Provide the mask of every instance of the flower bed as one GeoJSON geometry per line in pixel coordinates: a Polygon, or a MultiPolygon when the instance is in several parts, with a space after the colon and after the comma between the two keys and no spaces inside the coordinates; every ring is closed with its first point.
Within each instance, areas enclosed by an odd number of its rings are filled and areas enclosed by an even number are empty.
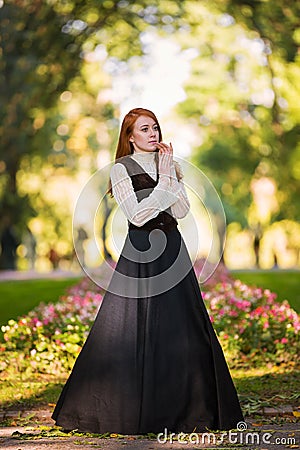
{"type": "MultiPolygon", "coordinates": [[[[29,368],[48,373],[54,373],[71,369],[80,350],[85,340],[102,302],[103,296],[99,289],[95,289],[95,285],[88,279],[84,279],[78,284],[70,288],[64,296],[56,303],[42,303],[27,314],[17,320],[10,320],[6,326],[2,326],[5,343],[2,350],[12,352],[9,354],[15,358],[15,362],[21,371],[29,368]]],[[[2,368],[6,367],[5,359],[2,359],[2,368]]]]}
{"type": "Polygon", "coordinates": [[[246,285],[239,280],[235,280],[231,282],[219,283],[211,290],[203,293],[203,298],[209,311],[210,317],[214,327],[219,336],[231,366],[237,366],[249,362],[252,366],[256,364],[277,364],[294,361],[299,353],[299,341],[300,321],[299,316],[290,306],[286,300],[280,303],[276,301],[277,295],[269,290],[246,285]]]}
{"type": "MultiPolygon", "coordinates": [[[[299,352],[299,338],[300,324],[299,317],[286,301],[280,303],[276,302],[276,295],[270,291],[248,286],[237,280],[231,279],[225,267],[220,264],[213,276],[203,287],[203,297],[209,312],[214,327],[219,337],[230,366],[275,364],[293,362],[299,352]]],[[[41,304],[26,315],[16,320],[10,320],[7,325],[2,327],[5,341],[0,360],[0,370],[6,369],[11,363],[20,370],[32,370],[47,373],[60,373],[71,369],[93,323],[102,301],[104,292],[88,279],[83,279],[79,284],[69,289],[66,294],[56,303],[41,304]]],[[[195,267],[196,274],[201,272],[202,262],[198,261],[195,267]]]]}

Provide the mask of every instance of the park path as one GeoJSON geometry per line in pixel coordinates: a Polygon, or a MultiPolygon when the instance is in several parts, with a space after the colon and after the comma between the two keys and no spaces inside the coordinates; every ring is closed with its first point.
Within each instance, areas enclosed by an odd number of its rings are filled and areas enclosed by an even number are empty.
{"type": "Polygon", "coordinates": [[[85,450],[97,448],[103,450],[118,450],[122,449],[131,450],[176,450],[191,449],[198,450],[202,448],[234,449],[235,448],[252,450],[256,449],[269,450],[300,449],[300,424],[293,423],[279,425],[269,424],[248,428],[247,432],[241,432],[233,434],[230,439],[227,436],[222,442],[220,434],[215,442],[212,437],[205,437],[202,435],[198,435],[198,443],[196,440],[196,435],[190,435],[190,441],[186,442],[171,441],[161,436],[161,443],[154,439],[147,439],[136,436],[125,436],[121,438],[103,438],[83,436],[59,437],[41,436],[38,426],[24,427],[12,427],[0,428],[0,449],[23,450],[41,450],[45,449],[56,450],[85,450]]]}
{"type": "Polygon", "coordinates": [[[20,271],[10,270],[0,271],[0,281],[29,280],[40,279],[49,279],[72,278],[76,278],[85,276],[84,272],[79,270],[77,271],[66,271],[58,269],[59,270],[54,270],[47,272],[40,272],[33,270],[24,271],[20,271]]]}
{"type": "MultiPolygon", "coordinates": [[[[45,279],[73,278],[82,277],[86,276],[85,272],[79,269],[75,271],[76,270],[67,270],[56,269],[51,271],[45,272],[39,272],[35,270],[20,271],[14,270],[8,270],[0,271],[0,281],[18,280],[45,279]]],[[[267,270],[261,269],[244,269],[240,271],[243,272],[263,273],[277,271],[284,271],[284,269],[271,269],[267,270]]],[[[289,272],[299,272],[299,269],[288,269],[289,272]]],[[[238,273],[240,270],[235,270],[234,272],[238,273]]]]}
{"type": "Polygon", "coordinates": [[[191,449],[198,450],[203,448],[210,449],[231,449],[235,448],[253,450],[267,450],[300,449],[300,423],[292,414],[281,411],[281,415],[274,416],[270,410],[259,419],[247,419],[246,424],[247,429],[221,438],[220,434],[199,435],[191,434],[185,443],[176,440],[171,441],[169,437],[162,435],[160,443],[156,438],[149,439],[139,436],[130,436],[103,438],[87,436],[89,435],[75,436],[59,435],[57,426],[54,429],[54,422],[51,418],[51,408],[45,410],[25,411],[21,413],[17,411],[2,412],[1,422],[10,418],[10,426],[0,427],[0,449],[21,450],[41,450],[45,449],[56,450],[86,450],[94,448],[104,450],[117,450],[121,449],[132,450],[178,450],[191,449]]]}

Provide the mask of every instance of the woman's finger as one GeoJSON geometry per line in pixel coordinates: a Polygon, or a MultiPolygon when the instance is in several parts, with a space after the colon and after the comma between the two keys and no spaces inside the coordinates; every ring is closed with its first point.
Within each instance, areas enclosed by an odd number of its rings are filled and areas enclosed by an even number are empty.
{"type": "Polygon", "coordinates": [[[172,148],[166,144],[164,143],[160,143],[156,145],[158,146],[157,147],[161,150],[167,153],[172,153],[172,148]]]}
{"type": "Polygon", "coordinates": [[[168,147],[166,144],[162,143],[158,143],[157,146],[163,149],[167,149],[168,147]]]}

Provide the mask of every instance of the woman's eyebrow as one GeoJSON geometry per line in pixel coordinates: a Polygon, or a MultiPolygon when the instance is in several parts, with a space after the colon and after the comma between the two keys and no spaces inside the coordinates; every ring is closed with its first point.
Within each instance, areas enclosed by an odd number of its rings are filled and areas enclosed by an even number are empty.
{"type": "MultiPolygon", "coordinates": [[[[145,125],[141,125],[140,128],[140,129],[144,127],[148,127],[151,125],[147,124],[143,124],[145,125]]],[[[151,126],[157,126],[157,123],[155,123],[151,126]]]]}

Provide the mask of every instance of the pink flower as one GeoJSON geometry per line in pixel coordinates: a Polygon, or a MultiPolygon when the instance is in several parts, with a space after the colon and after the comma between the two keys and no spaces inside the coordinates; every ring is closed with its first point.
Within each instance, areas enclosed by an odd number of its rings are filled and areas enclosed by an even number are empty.
{"type": "Polygon", "coordinates": [[[288,343],[288,339],[284,337],[281,339],[281,343],[283,344],[287,344],[288,343]]]}

